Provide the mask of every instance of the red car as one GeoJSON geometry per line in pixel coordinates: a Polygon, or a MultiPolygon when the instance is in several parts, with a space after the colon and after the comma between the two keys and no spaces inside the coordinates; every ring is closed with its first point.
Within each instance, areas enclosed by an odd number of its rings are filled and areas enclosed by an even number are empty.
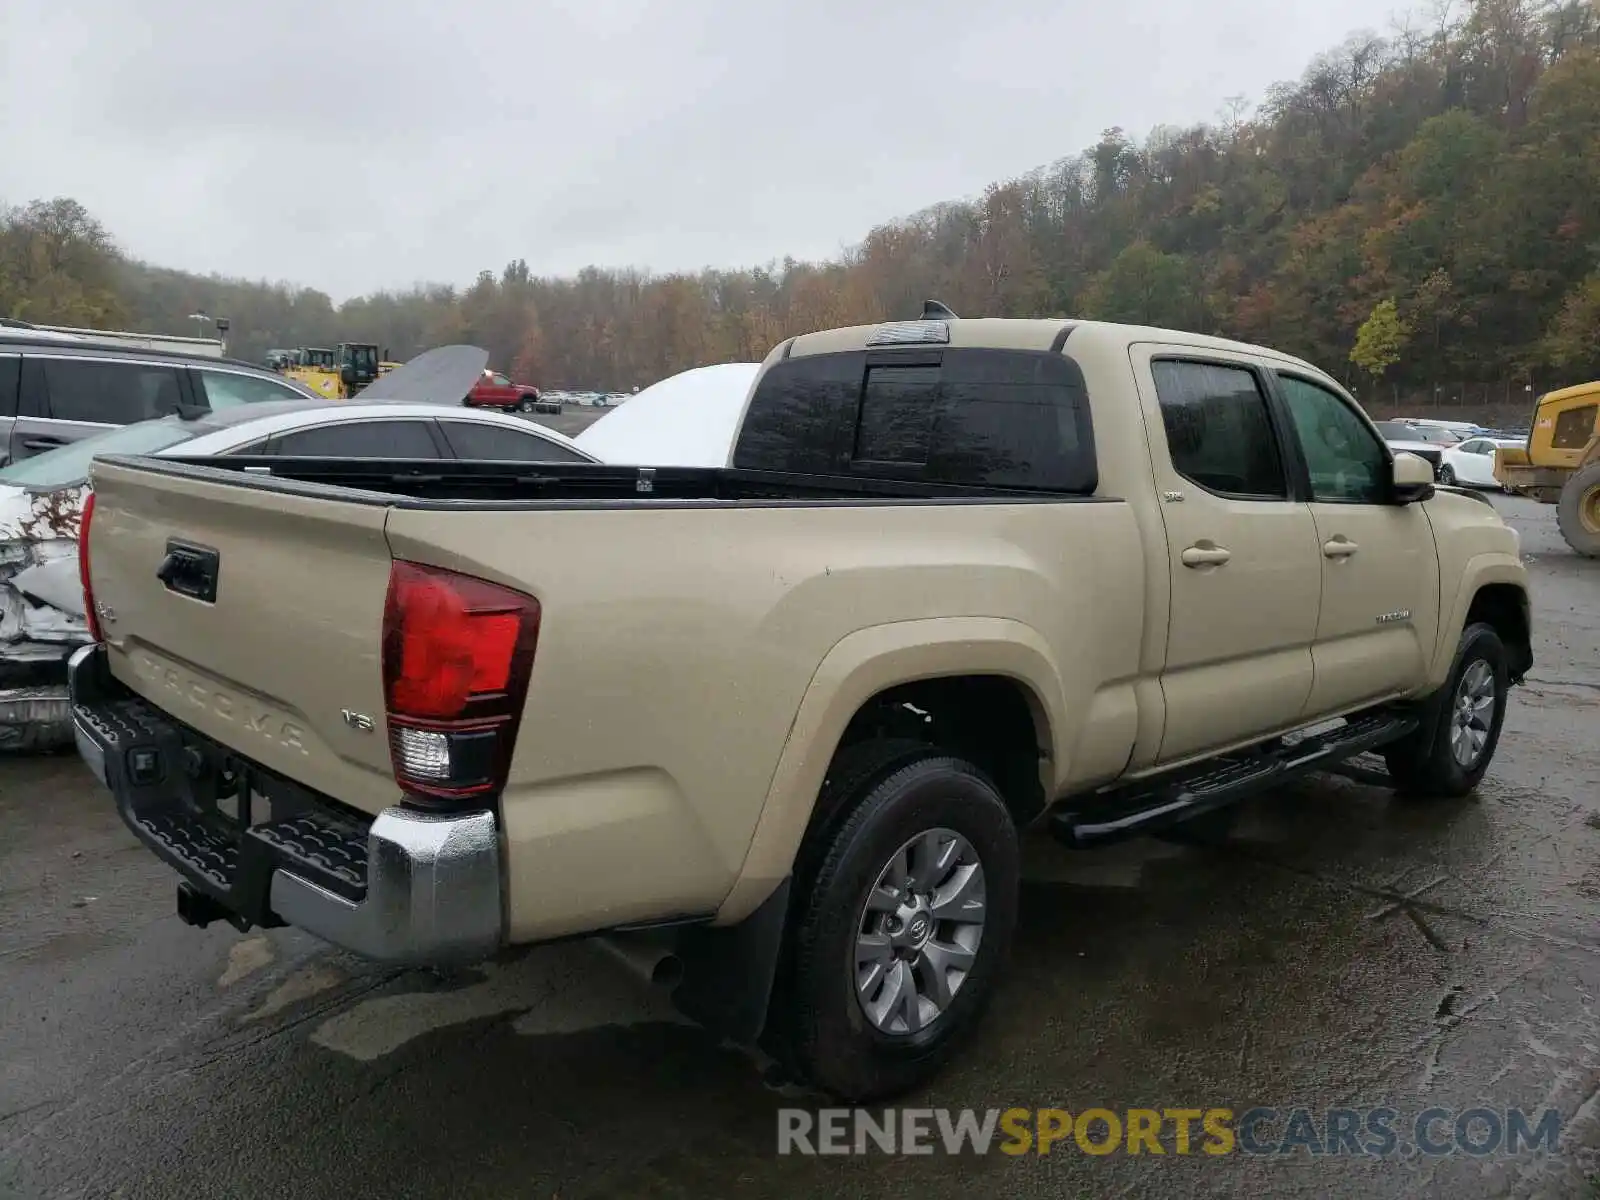
{"type": "Polygon", "coordinates": [[[526,412],[562,412],[560,400],[546,401],[536,387],[514,383],[505,375],[486,370],[463,402],[468,406],[487,407],[526,412]]]}

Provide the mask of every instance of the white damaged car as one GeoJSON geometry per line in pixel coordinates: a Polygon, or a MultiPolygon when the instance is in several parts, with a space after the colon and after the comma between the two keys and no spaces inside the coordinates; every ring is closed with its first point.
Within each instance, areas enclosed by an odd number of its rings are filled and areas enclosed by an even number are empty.
{"type": "Polygon", "coordinates": [[[266,402],[206,412],[193,418],[171,416],[112,429],[0,469],[0,750],[40,750],[72,742],[65,664],[74,649],[90,640],[84,622],[77,535],[90,462],[97,456],[250,454],[397,459],[443,458],[541,462],[599,461],[568,438],[529,420],[493,411],[410,400],[266,402]]]}

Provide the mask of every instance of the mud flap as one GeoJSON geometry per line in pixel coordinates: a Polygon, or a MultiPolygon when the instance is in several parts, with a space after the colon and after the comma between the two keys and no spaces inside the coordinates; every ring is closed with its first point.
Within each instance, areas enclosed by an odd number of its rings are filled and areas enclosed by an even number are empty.
{"type": "Polygon", "coordinates": [[[684,929],[678,936],[676,950],[683,967],[683,978],[671,996],[676,1008],[687,1017],[716,1034],[740,1045],[755,1045],[764,1031],[786,925],[792,877],[786,877],[766,900],[744,920],[733,926],[697,926],[684,929]]]}

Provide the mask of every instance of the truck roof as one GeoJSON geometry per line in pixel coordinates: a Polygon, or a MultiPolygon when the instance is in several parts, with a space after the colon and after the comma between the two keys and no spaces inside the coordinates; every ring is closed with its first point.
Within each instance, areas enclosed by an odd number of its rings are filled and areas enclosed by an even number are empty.
{"type": "Polygon", "coordinates": [[[1269,357],[1324,374],[1312,364],[1271,348],[1202,334],[1159,327],[1066,318],[955,318],[888,322],[839,328],[799,335],[775,351],[779,358],[923,344],[1022,350],[1058,351],[1071,342],[1093,341],[1100,347],[1155,341],[1269,357]],[[916,335],[919,328],[938,324],[946,325],[948,340],[926,340],[916,335]],[[893,337],[899,332],[905,340],[879,340],[893,337]]]}

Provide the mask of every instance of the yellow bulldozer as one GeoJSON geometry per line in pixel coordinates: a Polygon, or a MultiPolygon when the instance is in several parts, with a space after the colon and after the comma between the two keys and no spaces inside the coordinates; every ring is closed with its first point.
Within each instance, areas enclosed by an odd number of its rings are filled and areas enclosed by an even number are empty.
{"type": "Polygon", "coordinates": [[[327,399],[350,399],[375,380],[381,372],[379,347],[375,344],[341,343],[336,348],[302,347],[284,352],[280,372],[327,399]]]}
{"type": "Polygon", "coordinates": [[[1546,504],[1556,504],[1558,529],[1573,551],[1588,557],[1600,557],[1600,380],[1545,393],[1538,399],[1526,447],[1502,447],[1497,451],[1494,476],[1506,489],[1546,504]]]}

